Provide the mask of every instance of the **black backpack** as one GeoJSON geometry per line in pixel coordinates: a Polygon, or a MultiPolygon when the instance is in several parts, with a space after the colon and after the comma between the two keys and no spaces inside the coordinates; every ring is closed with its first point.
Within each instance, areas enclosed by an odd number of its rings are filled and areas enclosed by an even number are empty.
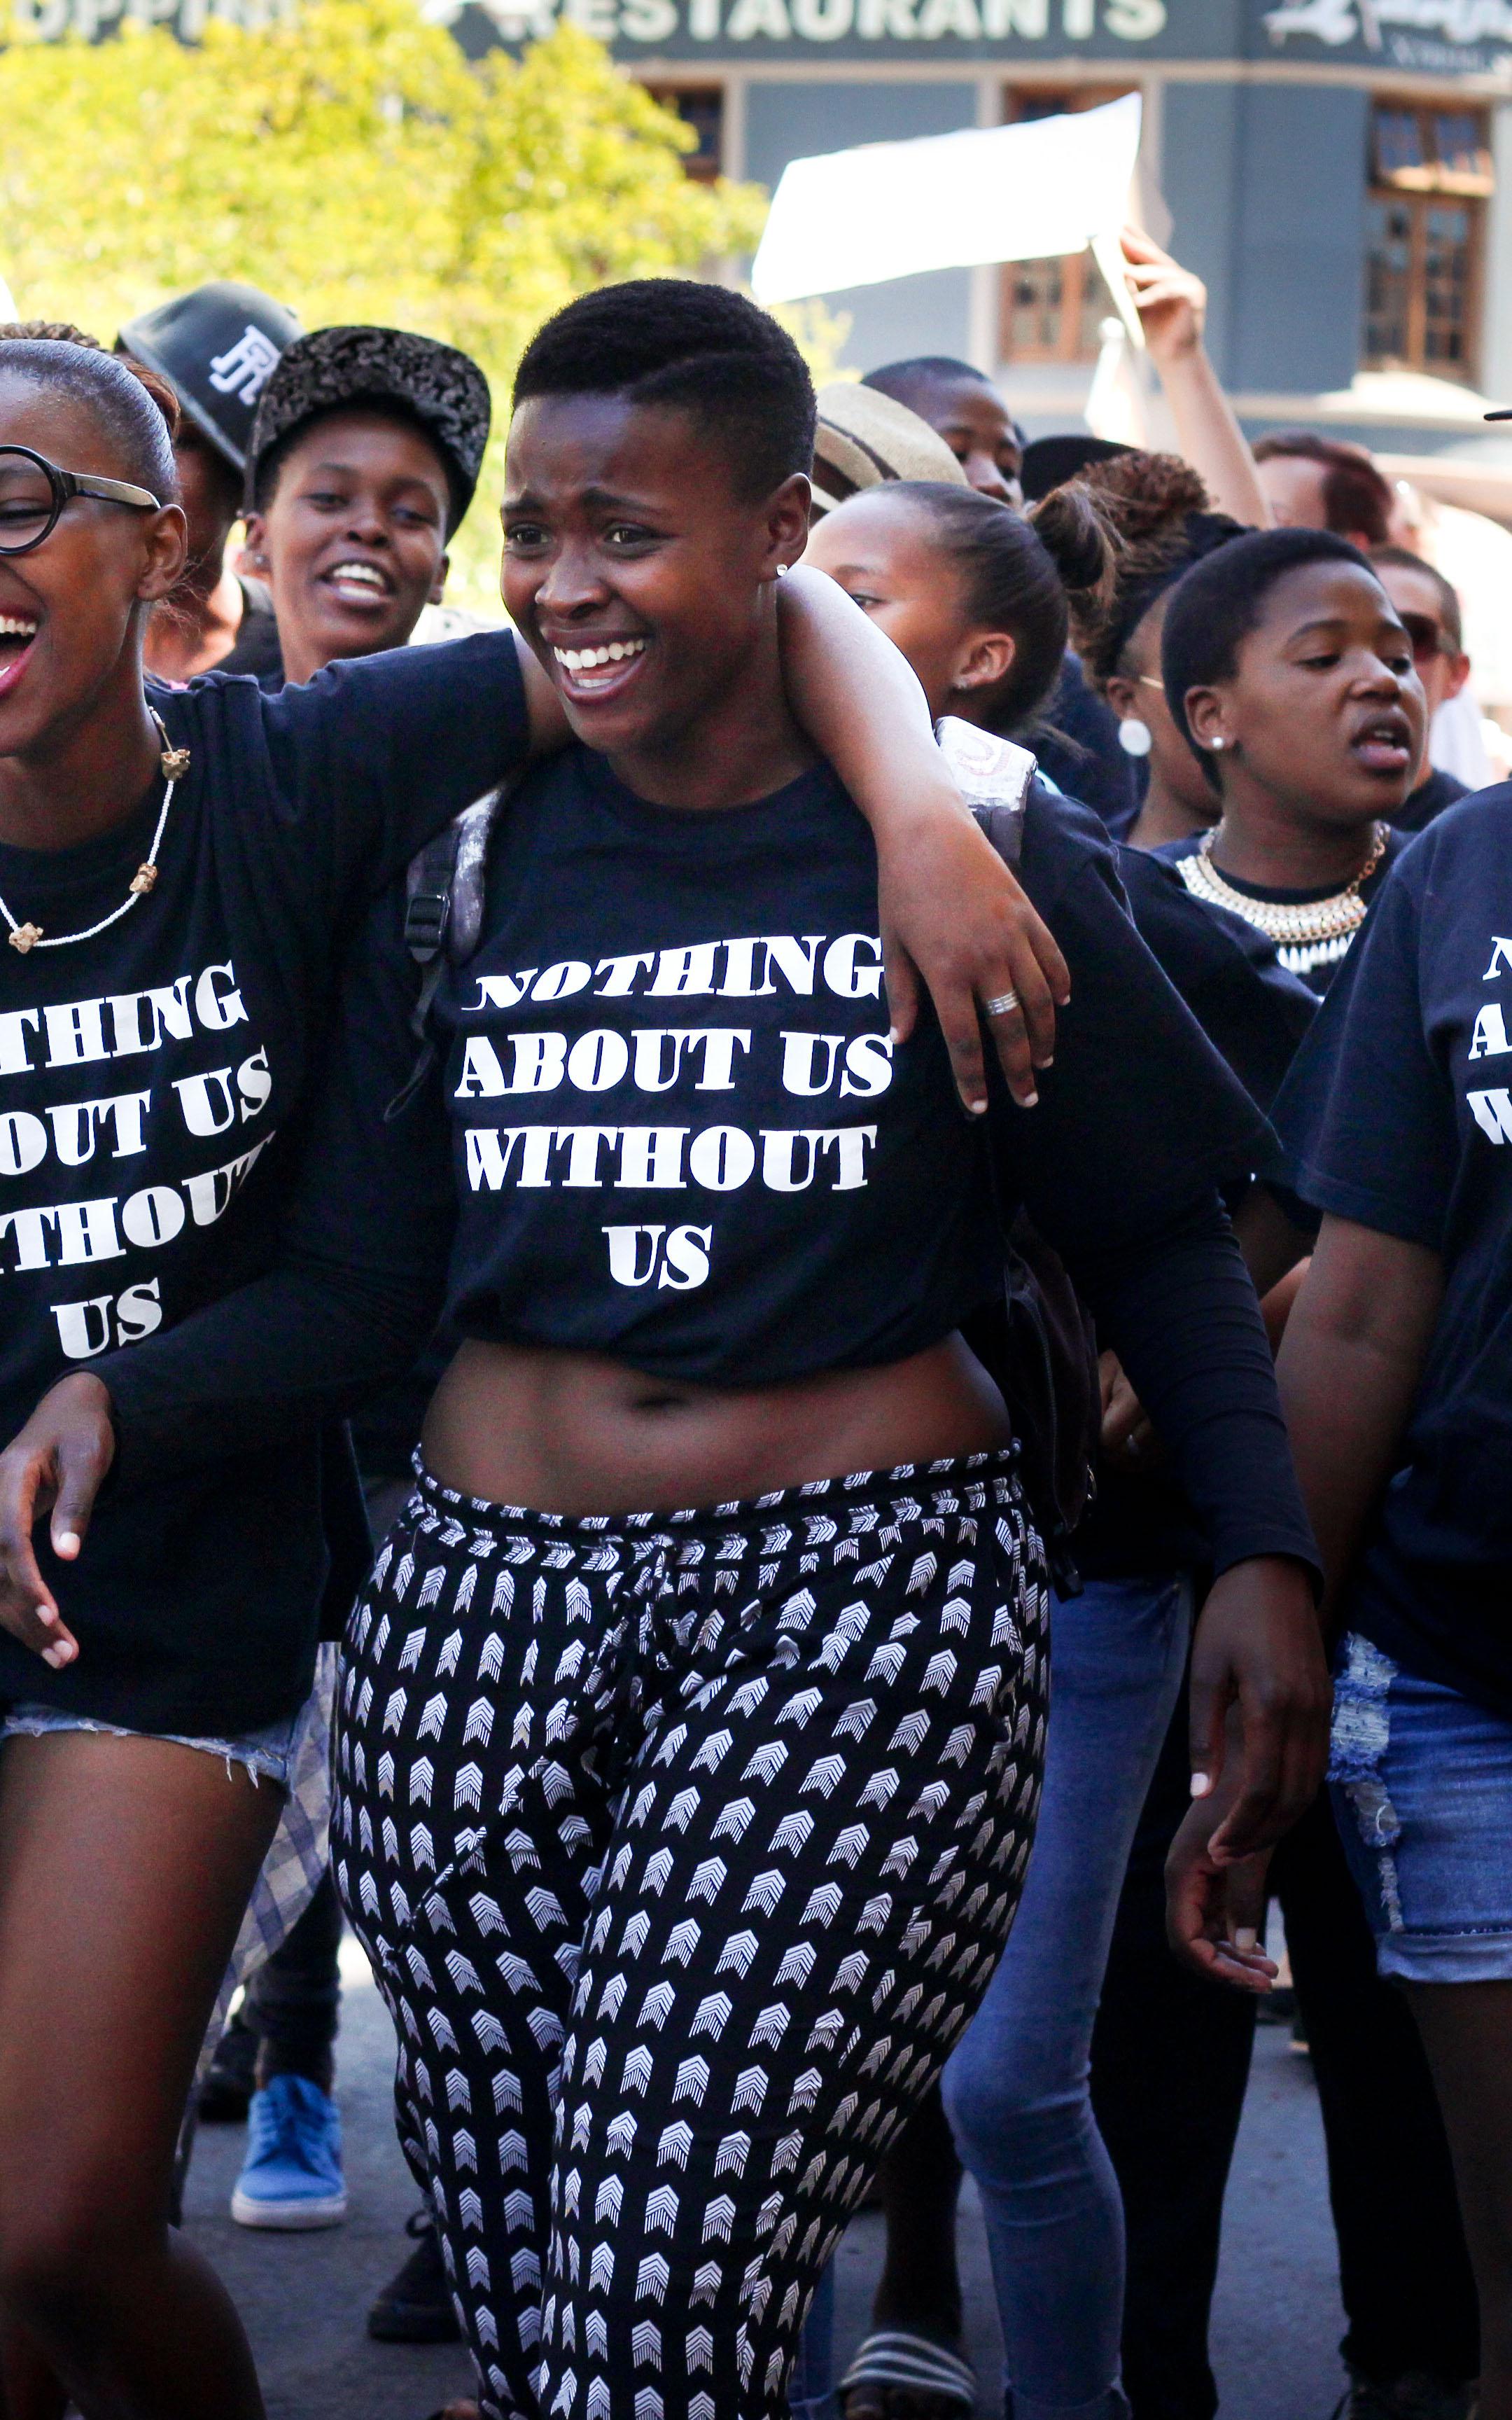
{"type": "MultiPolygon", "coordinates": [[[[1059,1257],[1020,1208],[1011,1216],[1000,1202],[1005,1251],[1003,1296],[966,1322],[964,1333],[1004,1395],[1019,1447],[1022,1480],[1058,1593],[1073,1594],[1080,1585],[1069,1549],[1094,1495],[1101,1408],[1097,1348],[1092,1324],[1059,1257]]],[[[409,868],[404,939],[422,978],[412,1023],[424,1047],[414,1074],[387,1114],[396,1116],[432,1063],[427,1015],[445,969],[468,964],[482,934],[488,846],[509,794],[508,785],[472,804],[417,855],[409,868]]],[[[943,750],[985,835],[1011,868],[1021,859],[1025,811],[1036,769],[1028,752],[949,719],[938,729],[943,750]]]]}

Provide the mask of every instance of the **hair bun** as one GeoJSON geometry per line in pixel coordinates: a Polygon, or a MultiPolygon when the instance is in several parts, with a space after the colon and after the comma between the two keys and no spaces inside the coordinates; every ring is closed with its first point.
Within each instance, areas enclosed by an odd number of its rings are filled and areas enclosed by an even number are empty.
{"type": "Polygon", "coordinates": [[[1074,482],[1054,489],[1026,515],[1055,566],[1064,587],[1075,597],[1102,590],[1112,575],[1115,545],[1112,530],[1094,494],[1074,482]]]}

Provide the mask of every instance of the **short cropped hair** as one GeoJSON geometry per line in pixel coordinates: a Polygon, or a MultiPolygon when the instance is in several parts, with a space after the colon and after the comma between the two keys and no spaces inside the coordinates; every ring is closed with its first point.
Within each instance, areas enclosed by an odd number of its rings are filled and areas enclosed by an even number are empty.
{"type": "Polygon", "coordinates": [[[1405,547],[1388,545],[1372,548],[1369,558],[1372,566],[1384,566],[1421,575],[1431,583],[1439,598],[1444,629],[1457,653],[1463,653],[1463,621],[1459,594],[1451,582],[1434,566],[1405,547]]]}
{"type": "Polygon", "coordinates": [[[1229,541],[1194,566],[1171,591],[1163,632],[1162,671],[1170,714],[1215,789],[1220,785],[1211,755],[1194,738],[1184,707],[1188,691],[1234,677],[1242,643],[1258,625],[1270,591],[1290,572],[1316,563],[1341,563],[1371,572],[1370,561],[1348,540],[1332,532],[1306,526],[1254,532],[1229,541]]]}
{"type": "MultiPolygon", "coordinates": [[[[954,357],[921,355],[885,365],[867,374],[860,382],[917,410],[916,398],[931,386],[964,380],[985,386],[1001,400],[1000,393],[991,376],[971,364],[954,357]]],[[[1027,441],[1024,429],[1013,420],[1013,434],[1021,451],[1027,441]]]]}
{"type": "Polygon", "coordinates": [[[656,278],[630,281],[584,294],[548,319],[525,349],[515,381],[514,405],[547,396],[613,393],[637,405],[681,410],[710,433],[727,453],[737,495],[750,502],[767,494],[795,473],[808,474],[812,464],[816,414],[813,386],[798,348],[774,318],[747,298],[723,287],[692,280],[656,278]]]}
{"type": "Polygon", "coordinates": [[[1386,543],[1393,503],[1391,488],[1365,447],[1302,427],[1269,431],[1254,442],[1252,450],[1256,462],[1287,458],[1311,460],[1324,467],[1323,500],[1327,529],[1337,534],[1361,533],[1372,548],[1386,543]]]}
{"type": "MultiPolygon", "coordinates": [[[[71,330],[67,335],[33,336],[27,334],[0,340],[0,378],[19,380],[39,392],[62,396],[85,407],[116,452],[130,480],[148,489],[162,504],[177,500],[178,489],[173,444],[178,408],[166,383],[97,347],[96,341],[71,330]]],[[[64,467],[88,471],[96,466],[74,463],[64,467]]]]}

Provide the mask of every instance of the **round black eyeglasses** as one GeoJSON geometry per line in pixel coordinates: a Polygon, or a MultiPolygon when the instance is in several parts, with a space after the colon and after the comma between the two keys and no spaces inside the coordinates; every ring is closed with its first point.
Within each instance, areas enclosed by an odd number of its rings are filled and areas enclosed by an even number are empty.
{"type": "Polygon", "coordinates": [[[139,486],[100,475],[65,471],[30,447],[0,444],[0,556],[24,555],[41,546],[52,534],[69,503],[78,497],[98,499],[141,510],[161,510],[160,500],[139,486]]]}

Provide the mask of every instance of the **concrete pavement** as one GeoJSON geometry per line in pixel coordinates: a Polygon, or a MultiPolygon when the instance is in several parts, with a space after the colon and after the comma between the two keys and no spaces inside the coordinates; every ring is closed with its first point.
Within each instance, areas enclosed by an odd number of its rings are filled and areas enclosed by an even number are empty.
{"type": "MultiPolygon", "coordinates": [[[[468,2367],[456,2348],[413,2349],[377,2346],[363,2332],[367,2301],[409,2249],[402,2228],[417,2198],[393,2138],[390,2095],[392,2031],[359,1949],[347,1940],[338,2093],[345,2125],[351,2215],[343,2228],[307,2236],[252,2233],[233,2226],[225,2210],[245,2141],[242,2129],[203,2129],[190,2181],[186,2221],[233,2291],[254,2339],[272,2420],[421,2420],[467,2384],[468,2367]]],[[[1335,2348],[1342,2330],[1317,2103],[1306,2063],[1289,2054],[1285,2027],[1262,2027],[1230,2195],[1213,2335],[1224,2420],[1328,2420],[1343,2383],[1335,2348]]],[[[1001,2354],[980,2218],[968,2188],[961,2242],[968,2291],[969,2348],[982,2385],[979,2411],[995,2420],[1001,2354]]],[[[854,2224],[839,2255],[839,2347],[847,2351],[862,2334],[879,2258],[880,2220],[865,2213],[854,2224]]]]}

